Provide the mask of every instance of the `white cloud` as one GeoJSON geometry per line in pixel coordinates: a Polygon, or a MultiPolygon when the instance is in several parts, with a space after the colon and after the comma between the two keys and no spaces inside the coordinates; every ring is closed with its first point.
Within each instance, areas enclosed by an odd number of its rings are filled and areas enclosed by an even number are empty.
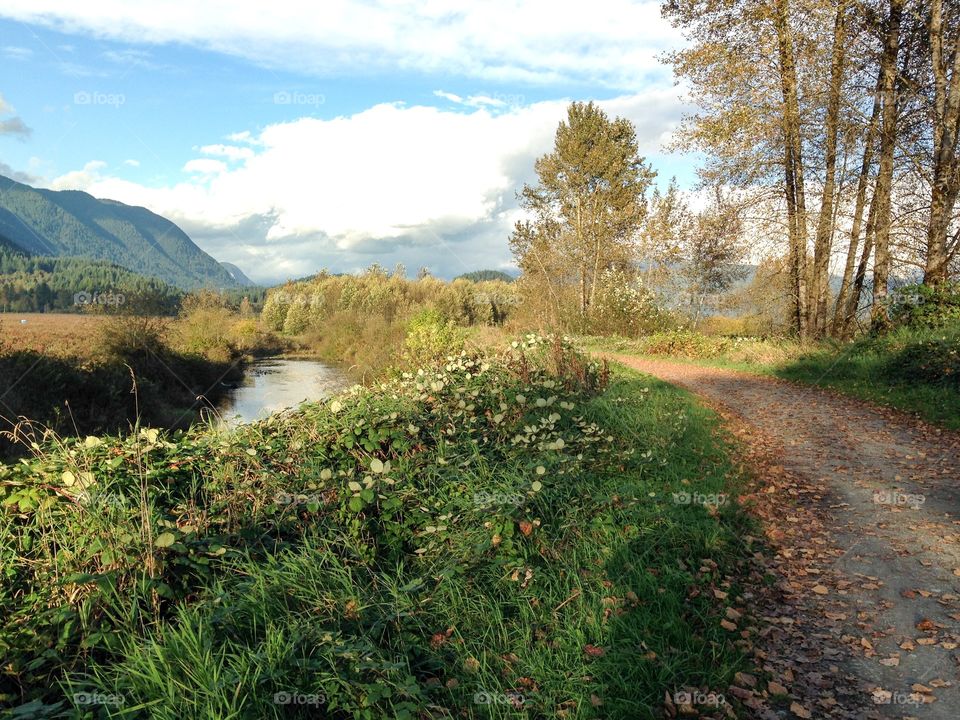
{"type": "Polygon", "coordinates": [[[127,0],[100,0],[95,3],[77,3],[73,0],[6,0],[0,8],[0,16],[52,27],[65,32],[91,33],[99,37],[135,43],[183,43],[246,58],[265,65],[310,73],[370,73],[385,69],[436,72],[495,80],[549,83],[572,79],[635,91],[652,73],[662,73],[655,54],[679,42],[681,37],[660,16],[658,0],[596,0],[587,7],[580,3],[559,3],[552,0],[446,0],[372,0],[366,3],[347,0],[274,0],[266,13],[258,3],[238,3],[233,0],[172,0],[162,3],[132,3],[127,0]]]}
{"type": "Polygon", "coordinates": [[[184,172],[193,174],[209,176],[212,175],[218,175],[226,171],[227,164],[219,160],[208,158],[200,158],[188,161],[183,168],[184,172]]]}
{"type": "MultiPolygon", "coordinates": [[[[53,187],[85,189],[97,196],[145,206],[176,221],[207,250],[220,259],[234,262],[259,281],[306,275],[324,266],[347,272],[377,261],[387,265],[403,260],[409,268],[428,264],[437,274],[452,275],[482,267],[503,267],[511,263],[506,241],[517,215],[515,192],[532,179],[534,158],[550,149],[557,124],[565,115],[567,100],[555,100],[493,113],[486,109],[452,111],[434,107],[381,104],[350,116],[325,120],[309,117],[266,127],[256,135],[233,135],[234,140],[247,140],[249,148],[215,144],[200,146],[199,153],[244,161],[233,165],[213,157],[195,157],[183,167],[190,177],[170,187],[148,187],[113,176],[92,165],[55,179],[53,187]]],[[[634,120],[644,155],[658,152],[660,138],[677,124],[683,108],[672,89],[622,97],[600,103],[609,112],[634,120]]]]}
{"type": "Polygon", "coordinates": [[[123,164],[127,166],[136,168],[140,167],[140,161],[135,159],[127,159],[123,161],[123,164]]]}
{"type": "Polygon", "coordinates": [[[32,58],[34,53],[32,49],[16,46],[7,46],[3,48],[3,55],[8,58],[14,60],[26,61],[32,58]]]}
{"type": "Polygon", "coordinates": [[[458,95],[440,90],[436,90],[433,94],[456,104],[476,108],[484,108],[499,109],[516,106],[524,104],[524,96],[519,94],[470,95],[464,98],[458,95]]]}
{"type": "Polygon", "coordinates": [[[230,161],[235,162],[248,159],[254,156],[254,151],[248,147],[240,147],[221,144],[213,144],[204,146],[199,148],[199,152],[209,155],[224,157],[230,161]]]}
{"type": "Polygon", "coordinates": [[[18,116],[13,114],[15,110],[0,93],[0,136],[5,135],[15,136],[21,140],[27,139],[32,133],[32,129],[18,116]],[[3,118],[6,115],[12,115],[9,117],[3,118]]]}

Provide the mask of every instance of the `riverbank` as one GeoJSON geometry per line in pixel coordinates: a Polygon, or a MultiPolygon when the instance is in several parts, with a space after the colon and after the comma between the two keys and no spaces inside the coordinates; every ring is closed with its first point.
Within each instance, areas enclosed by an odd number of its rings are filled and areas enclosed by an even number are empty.
{"type": "Polygon", "coordinates": [[[744,663],[734,620],[742,603],[738,576],[750,553],[750,524],[734,499],[741,486],[713,417],[683,392],[628,371],[608,372],[560,343],[531,337],[498,355],[467,356],[227,433],[198,428],[170,435],[148,430],[124,439],[109,437],[45,448],[42,458],[0,469],[0,562],[10,570],[0,578],[0,643],[9,659],[0,678],[0,697],[8,706],[33,701],[36,708],[89,709],[88,702],[109,702],[112,713],[150,706],[153,717],[412,718],[430,714],[505,716],[518,710],[541,717],[659,718],[665,703],[737,702],[722,695],[744,663]]]}
{"type": "Polygon", "coordinates": [[[216,405],[231,384],[240,382],[245,367],[257,356],[281,352],[286,344],[225,310],[218,315],[187,314],[177,318],[130,316],[36,315],[13,314],[0,317],[0,459],[24,456],[48,433],[59,437],[124,432],[139,425],[174,429],[186,427],[216,405]]]}

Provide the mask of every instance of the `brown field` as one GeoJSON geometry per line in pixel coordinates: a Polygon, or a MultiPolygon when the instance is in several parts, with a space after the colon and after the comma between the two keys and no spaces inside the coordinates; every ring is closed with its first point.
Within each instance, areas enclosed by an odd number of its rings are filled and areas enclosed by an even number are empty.
{"type": "Polygon", "coordinates": [[[74,314],[38,313],[0,313],[0,350],[32,350],[56,356],[90,357],[97,340],[99,326],[110,318],[103,316],[74,314]]]}

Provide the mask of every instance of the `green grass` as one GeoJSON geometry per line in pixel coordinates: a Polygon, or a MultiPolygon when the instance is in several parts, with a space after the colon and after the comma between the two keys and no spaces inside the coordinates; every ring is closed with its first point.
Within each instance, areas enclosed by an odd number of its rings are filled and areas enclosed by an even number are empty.
{"type": "Polygon", "coordinates": [[[802,343],[781,339],[728,338],[701,336],[688,333],[664,334],[636,340],[617,338],[582,338],[579,343],[589,350],[668,358],[674,361],[745,371],[828,388],[854,397],[915,414],[929,421],[954,429],[960,428],[960,326],[954,325],[935,329],[899,329],[879,337],[867,336],[850,343],[802,343]]]}
{"type": "Polygon", "coordinates": [[[751,524],[735,501],[740,483],[714,416],[676,388],[619,368],[609,377],[560,345],[529,339],[500,357],[454,358],[445,366],[226,433],[198,429],[165,437],[149,430],[130,438],[72,442],[12,467],[0,466],[0,654],[10,659],[0,678],[0,703],[27,704],[23,717],[51,717],[63,709],[112,717],[331,718],[409,718],[444,712],[465,717],[660,718],[664,695],[689,686],[721,692],[745,664],[734,634],[720,627],[725,603],[736,603],[751,524]],[[719,496],[712,505],[678,502],[681,493],[719,496]],[[729,591],[729,600],[718,602],[713,590],[729,591]]]}
{"type": "Polygon", "coordinates": [[[767,371],[780,378],[829,388],[866,400],[916,414],[927,420],[955,429],[960,429],[960,326],[936,330],[900,330],[878,338],[866,338],[845,346],[827,347],[800,356],[788,363],[771,368],[767,371]]]}

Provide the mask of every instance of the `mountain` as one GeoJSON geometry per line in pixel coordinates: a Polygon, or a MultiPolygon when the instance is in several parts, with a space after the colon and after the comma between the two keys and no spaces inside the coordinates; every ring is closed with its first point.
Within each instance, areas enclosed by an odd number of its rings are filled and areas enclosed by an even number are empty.
{"type": "Polygon", "coordinates": [[[509,283],[516,279],[512,276],[505,272],[497,270],[480,270],[466,273],[456,277],[455,279],[463,279],[474,282],[490,281],[497,280],[509,283]]]}
{"type": "Polygon", "coordinates": [[[0,234],[24,251],[37,255],[82,257],[111,262],[137,273],[158,278],[183,289],[203,287],[236,287],[238,283],[227,269],[203,251],[174,223],[146,209],[110,200],[101,200],[81,191],[54,191],[34,188],[0,175],[0,234]]]}
{"type": "Polygon", "coordinates": [[[184,292],[158,279],[146,277],[106,261],[83,258],[36,256],[8,248],[0,235],[0,312],[37,312],[46,311],[73,312],[89,310],[90,304],[105,312],[116,312],[122,307],[153,313],[173,314],[178,308],[184,292]]]}
{"type": "Polygon", "coordinates": [[[224,262],[220,262],[220,264],[230,275],[238,286],[245,287],[255,286],[256,284],[245,275],[241,269],[232,263],[224,262]]]}
{"type": "Polygon", "coordinates": [[[8,238],[1,234],[0,235],[0,254],[26,255],[25,251],[8,238]]]}

